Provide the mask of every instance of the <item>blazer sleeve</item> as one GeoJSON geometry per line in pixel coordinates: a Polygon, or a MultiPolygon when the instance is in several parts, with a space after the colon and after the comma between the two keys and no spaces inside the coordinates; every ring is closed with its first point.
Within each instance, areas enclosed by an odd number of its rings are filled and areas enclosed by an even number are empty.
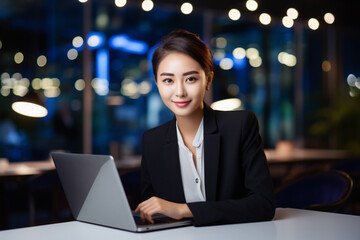
{"type": "MultiPolygon", "coordinates": [[[[243,122],[241,128],[241,137],[237,147],[240,148],[240,156],[237,157],[240,162],[241,170],[237,173],[242,175],[243,182],[238,185],[243,185],[241,193],[232,193],[228,194],[236,197],[225,197],[217,196],[221,198],[214,201],[187,203],[194,217],[194,225],[199,226],[217,224],[250,222],[271,220],[275,212],[275,208],[272,184],[265,154],[264,154],[262,141],[259,132],[258,122],[256,116],[251,112],[247,112],[248,115],[243,122]]],[[[229,178],[229,176],[224,172],[220,178],[229,178]]],[[[219,160],[221,165],[222,159],[219,160]]]]}

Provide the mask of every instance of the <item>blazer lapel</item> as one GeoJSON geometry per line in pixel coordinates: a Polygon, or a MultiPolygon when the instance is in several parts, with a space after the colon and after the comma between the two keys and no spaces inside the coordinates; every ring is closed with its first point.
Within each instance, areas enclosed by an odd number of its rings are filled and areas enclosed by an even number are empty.
{"type": "Polygon", "coordinates": [[[164,168],[166,172],[167,176],[166,181],[167,186],[169,186],[169,200],[180,202],[185,202],[185,198],[181,176],[180,164],[179,159],[179,153],[177,140],[176,127],[176,121],[175,116],[170,125],[165,137],[166,143],[163,148],[163,160],[164,168]]]}
{"type": "Polygon", "coordinates": [[[217,182],[218,174],[218,169],[220,154],[220,135],[218,132],[218,128],[216,122],[216,118],[215,113],[210,107],[205,104],[204,111],[204,148],[205,170],[205,185],[207,201],[216,201],[217,182]]]}

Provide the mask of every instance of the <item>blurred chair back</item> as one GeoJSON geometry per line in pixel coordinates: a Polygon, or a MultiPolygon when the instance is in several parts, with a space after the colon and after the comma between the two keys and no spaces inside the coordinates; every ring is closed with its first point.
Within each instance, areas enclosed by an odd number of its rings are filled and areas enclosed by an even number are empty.
{"type": "Polygon", "coordinates": [[[315,210],[336,212],[346,203],[351,193],[353,186],[353,182],[351,178],[347,173],[340,171],[326,171],[322,172],[313,173],[298,177],[279,187],[276,191],[277,207],[286,207],[315,210]]]}

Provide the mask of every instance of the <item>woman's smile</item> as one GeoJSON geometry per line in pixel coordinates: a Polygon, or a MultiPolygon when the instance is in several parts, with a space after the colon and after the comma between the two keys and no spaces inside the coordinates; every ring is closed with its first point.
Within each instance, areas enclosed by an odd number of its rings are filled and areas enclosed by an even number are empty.
{"type": "Polygon", "coordinates": [[[192,101],[188,100],[190,101],[172,101],[176,104],[175,105],[181,108],[185,107],[192,101]]]}

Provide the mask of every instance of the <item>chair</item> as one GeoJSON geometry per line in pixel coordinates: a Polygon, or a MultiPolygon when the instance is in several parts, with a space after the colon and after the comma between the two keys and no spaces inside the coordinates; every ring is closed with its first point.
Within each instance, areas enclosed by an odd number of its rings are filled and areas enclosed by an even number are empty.
{"type": "Polygon", "coordinates": [[[353,214],[358,215],[360,215],[360,158],[356,158],[358,159],[355,159],[344,161],[334,163],[331,167],[332,170],[344,171],[345,172],[352,178],[354,184],[352,192],[348,202],[344,208],[343,213],[353,214]]]}
{"type": "Polygon", "coordinates": [[[330,170],[332,171],[326,171],[307,174],[290,181],[281,186],[275,191],[277,202],[277,207],[286,207],[334,212],[339,211],[342,206],[346,203],[353,189],[353,181],[347,173],[340,171],[330,170]]]}

